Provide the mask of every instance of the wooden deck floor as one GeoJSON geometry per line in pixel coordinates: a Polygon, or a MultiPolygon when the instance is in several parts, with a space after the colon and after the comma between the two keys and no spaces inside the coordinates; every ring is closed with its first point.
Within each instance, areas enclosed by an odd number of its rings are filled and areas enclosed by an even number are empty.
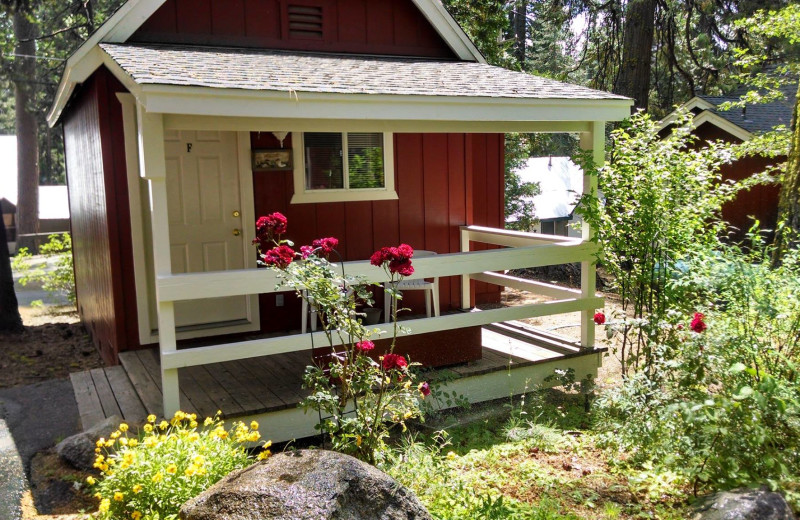
{"type": "MultiPolygon", "coordinates": [[[[310,360],[309,351],[289,353],[180,369],[181,409],[201,417],[212,416],[220,409],[227,418],[251,416],[295,408],[305,395],[301,385],[302,375],[310,360]]],[[[159,362],[156,348],[120,354],[121,365],[70,374],[83,426],[88,428],[105,418],[116,414],[132,424],[142,423],[149,413],[161,417],[163,413],[159,362]]],[[[483,359],[467,364],[445,368],[458,379],[475,377],[560,360],[595,354],[599,350],[580,350],[578,345],[555,335],[530,329],[514,323],[490,325],[483,329],[483,359]]]]}

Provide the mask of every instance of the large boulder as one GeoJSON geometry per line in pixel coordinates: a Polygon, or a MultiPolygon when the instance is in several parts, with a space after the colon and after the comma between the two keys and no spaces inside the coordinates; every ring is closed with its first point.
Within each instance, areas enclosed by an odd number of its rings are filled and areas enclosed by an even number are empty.
{"type": "Polygon", "coordinates": [[[693,520],[795,520],[795,516],[781,494],[764,489],[738,489],[731,491],[714,493],[705,499],[697,508],[693,520]]]}
{"type": "Polygon", "coordinates": [[[323,450],[301,450],[277,454],[266,460],[230,474],[203,493],[183,505],[179,517],[184,520],[265,520],[269,519],[306,520],[344,519],[352,520],[428,520],[432,517],[414,495],[386,474],[373,467],[350,456],[323,450]]]}
{"type": "Polygon", "coordinates": [[[112,415],[84,432],[79,433],[65,439],[56,445],[56,453],[64,460],[77,469],[87,471],[92,469],[96,456],[95,449],[97,440],[102,437],[108,439],[111,433],[116,431],[123,419],[116,415],[112,415]]]}

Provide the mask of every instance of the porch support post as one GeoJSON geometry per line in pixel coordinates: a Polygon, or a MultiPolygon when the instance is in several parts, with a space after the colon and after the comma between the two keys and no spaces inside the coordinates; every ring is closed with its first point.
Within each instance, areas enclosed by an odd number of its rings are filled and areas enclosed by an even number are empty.
{"type": "MultiPolygon", "coordinates": [[[[595,121],[590,123],[590,131],[580,133],[580,145],[585,150],[592,150],[593,163],[599,166],[603,164],[605,157],[604,145],[605,141],[605,121],[595,121]]],[[[596,261],[582,261],[581,266],[581,298],[587,298],[594,297],[596,290],[596,261]]],[[[594,310],[589,309],[581,312],[581,347],[586,348],[593,348],[595,341],[595,325],[593,321],[594,310]]],[[[583,182],[583,193],[598,197],[598,187],[597,176],[589,174],[585,172],[583,182]]],[[[582,240],[587,241],[594,237],[595,230],[584,219],[582,227],[582,240]]]]}
{"type": "Polygon", "coordinates": [[[158,326],[161,367],[163,410],[165,417],[171,417],[180,407],[178,373],[178,369],[165,369],[164,354],[176,351],[176,334],[173,301],[160,301],[159,277],[171,275],[171,263],[166,178],[166,173],[163,118],[161,114],[147,113],[142,105],[137,104],[139,162],[141,176],[149,181],[152,238],[158,314],[158,326]]]}
{"type": "MultiPolygon", "coordinates": [[[[461,308],[468,311],[471,307],[471,278],[469,273],[461,274],[461,308]]],[[[461,252],[469,252],[470,248],[470,231],[462,227],[460,231],[460,238],[461,252]]]]}

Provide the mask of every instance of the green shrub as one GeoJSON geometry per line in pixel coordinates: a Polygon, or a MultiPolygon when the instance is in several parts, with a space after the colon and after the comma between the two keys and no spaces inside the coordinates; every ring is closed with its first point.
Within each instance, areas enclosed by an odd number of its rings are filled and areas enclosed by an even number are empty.
{"type": "Polygon", "coordinates": [[[71,238],[68,233],[50,235],[47,243],[41,246],[40,253],[46,258],[54,258],[54,267],[49,272],[45,270],[47,263],[33,264],[32,260],[33,256],[26,247],[20,249],[13,261],[14,270],[23,274],[19,281],[24,286],[30,283],[40,283],[45,290],[54,298],[65,297],[73,306],[76,301],[76,297],[71,238]]]}
{"type": "MultiPolygon", "coordinates": [[[[95,467],[102,472],[99,480],[88,476],[87,481],[99,502],[97,517],[105,520],[116,519],[147,520],[176,518],[182,504],[205,490],[232,471],[245,467],[253,462],[253,457],[246,450],[247,445],[259,441],[258,424],[254,422],[249,425],[235,423],[231,429],[226,429],[222,420],[207,418],[202,426],[198,425],[195,415],[177,412],[170,422],[164,421],[157,424],[155,416],[150,415],[139,436],[128,437],[128,425],[124,424],[107,439],[101,439],[97,442],[95,467]]],[[[270,442],[266,442],[256,459],[269,457],[270,442]]]]}
{"type": "Polygon", "coordinates": [[[780,481],[800,477],[800,300],[800,254],[791,251],[782,267],[771,269],[769,249],[755,244],[747,251],[731,246],[699,251],[686,263],[686,273],[672,282],[675,291],[681,292],[683,304],[703,311],[702,326],[691,326],[690,319],[697,325],[697,316],[674,308],[664,326],[663,342],[653,347],[653,371],[638,373],[600,399],[599,412],[607,443],[629,456],[628,462],[641,466],[650,465],[677,472],[692,481],[696,490],[766,482],[777,486],[780,481]]]}

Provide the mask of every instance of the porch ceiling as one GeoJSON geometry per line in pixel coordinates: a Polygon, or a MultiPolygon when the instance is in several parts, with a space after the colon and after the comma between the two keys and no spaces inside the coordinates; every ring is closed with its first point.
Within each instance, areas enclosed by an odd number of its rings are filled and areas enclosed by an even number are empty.
{"type": "Polygon", "coordinates": [[[409,58],[299,53],[280,51],[164,45],[107,44],[100,44],[102,61],[131,91],[149,112],[189,115],[255,117],[322,120],[519,122],[620,120],[630,114],[631,99],[616,95],[480,63],[409,58]]]}

